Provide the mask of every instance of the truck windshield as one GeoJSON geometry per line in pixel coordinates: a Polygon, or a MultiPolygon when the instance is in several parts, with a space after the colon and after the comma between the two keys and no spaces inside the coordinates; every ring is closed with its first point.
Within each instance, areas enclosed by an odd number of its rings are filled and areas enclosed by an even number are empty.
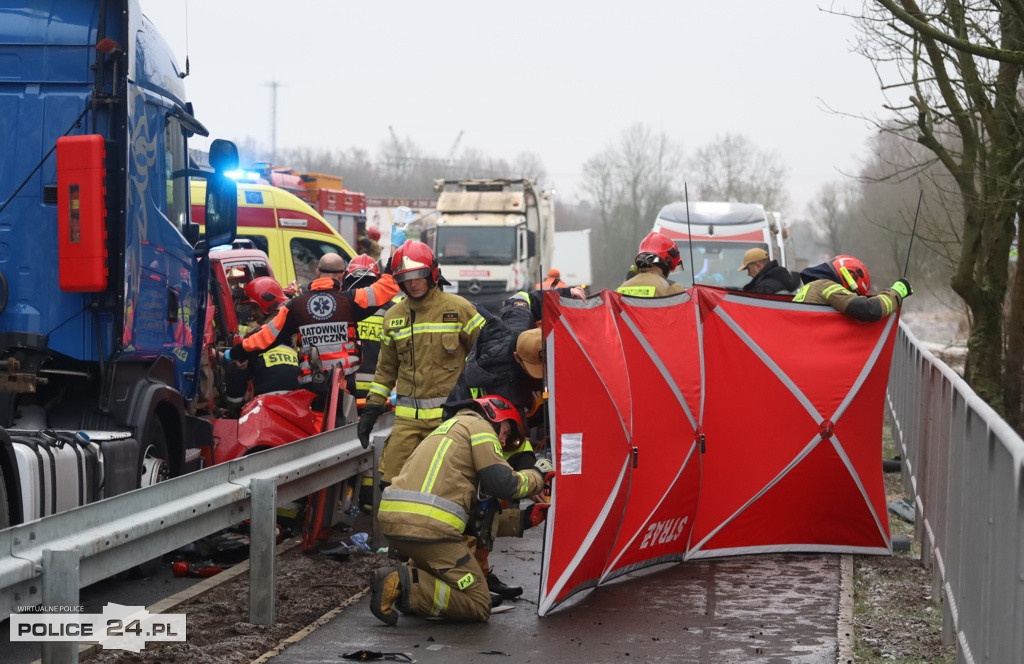
{"type": "Polygon", "coordinates": [[[743,257],[746,251],[752,248],[759,247],[768,252],[767,244],[754,242],[693,242],[692,249],[693,261],[696,265],[696,270],[691,264],[690,247],[686,240],[676,240],[682,260],[683,271],[677,270],[671,274],[669,278],[686,286],[691,285],[691,280],[698,284],[739,289],[749,282],[750,278],[746,272],[738,270],[743,263],[743,257]]]}
{"type": "Polygon", "coordinates": [[[516,259],[516,227],[506,227],[438,226],[436,234],[435,254],[440,263],[451,264],[512,264],[516,259]]]}

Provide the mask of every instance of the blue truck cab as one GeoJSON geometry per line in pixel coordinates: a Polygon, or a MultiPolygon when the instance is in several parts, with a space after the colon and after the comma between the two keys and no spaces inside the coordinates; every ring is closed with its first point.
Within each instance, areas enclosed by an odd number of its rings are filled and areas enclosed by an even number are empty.
{"type": "Polygon", "coordinates": [[[209,425],[189,412],[198,387],[209,278],[208,247],[231,242],[235,233],[237,197],[233,182],[223,173],[237,166],[237,149],[227,141],[214,141],[209,150],[213,174],[189,165],[188,138],[208,133],[194,115],[172,52],[134,0],[0,0],[0,237],[0,491],[7,497],[0,506],[0,527],[26,521],[184,472],[193,448],[213,443],[209,425]],[[190,177],[208,178],[205,233],[191,220],[190,177]],[[78,468],[61,467],[64,459],[78,468]]]}

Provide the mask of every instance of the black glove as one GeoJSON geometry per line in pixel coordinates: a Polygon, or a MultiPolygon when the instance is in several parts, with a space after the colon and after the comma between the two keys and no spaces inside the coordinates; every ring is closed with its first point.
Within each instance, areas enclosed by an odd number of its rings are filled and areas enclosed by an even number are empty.
{"type": "Polygon", "coordinates": [[[366,404],[364,408],[357,425],[357,433],[360,441],[364,449],[368,449],[370,442],[370,434],[377,420],[384,411],[383,405],[375,404],[366,404]]]}
{"type": "Polygon", "coordinates": [[[913,290],[909,281],[904,278],[901,278],[894,283],[892,287],[902,298],[906,298],[913,294],[913,290]]]}

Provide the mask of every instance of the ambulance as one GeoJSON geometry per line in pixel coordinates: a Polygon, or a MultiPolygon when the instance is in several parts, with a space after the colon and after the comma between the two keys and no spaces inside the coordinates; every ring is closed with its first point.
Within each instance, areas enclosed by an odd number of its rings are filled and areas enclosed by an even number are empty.
{"type": "Polygon", "coordinates": [[[652,230],[663,233],[675,241],[680,252],[683,268],[672,273],[669,278],[689,288],[692,283],[730,288],[741,288],[751,279],[746,272],[740,270],[745,252],[753,248],[762,248],[784,268],[791,262],[786,254],[784,236],[777,212],[766,212],[760,204],[696,201],[679,201],[664,206],[659,212],[652,230]]]}
{"type": "MultiPolygon", "coordinates": [[[[253,247],[267,253],[276,279],[285,287],[298,285],[305,289],[316,277],[316,267],[321,256],[328,253],[337,253],[349,261],[355,254],[354,248],[307,203],[291,193],[270,185],[238,182],[238,228],[236,241],[251,241],[253,247]]],[[[205,182],[196,180],[191,182],[192,201],[205,201],[205,182]]],[[[202,224],[204,220],[202,206],[193,205],[193,217],[202,224]]]]}

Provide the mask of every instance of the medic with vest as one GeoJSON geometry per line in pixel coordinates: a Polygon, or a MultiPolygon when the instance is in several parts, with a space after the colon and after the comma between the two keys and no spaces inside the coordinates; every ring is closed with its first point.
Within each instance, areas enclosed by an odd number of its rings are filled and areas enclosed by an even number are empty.
{"type": "Polygon", "coordinates": [[[841,313],[860,321],[873,322],[892,314],[900,308],[903,300],[913,294],[913,289],[906,279],[898,279],[891,288],[884,289],[874,296],[870,296],[871,282],[867,268],[858,258],[848,255],[838,255],[832,261],[809,267],[801,272],[800,276],[805,285],[794,296],[793,301],[808,304],[827,304],[841,313]]]}
{"type": "MultiPolygon", "coordinates": [[[[299,365],[297,352],[291,347],[291,338],[280,337],[269,347],[256,355],[242,366],[233,363],[228,364],[225,377],[226,385],[226,400],[236,407],[242,403],[251,380],[254,395],[291,391],[299,389],[299,365]]],[[[274,317],[280,308],[287,300],[280,285],[271,277],[258,277],[244,286],[244,295],[249,299],[242,303],[253,307],[255,321],[260,324],[274,317]]]]}
{"type": "Polygon", "coordinates": [[[634,263],[638,273],[622,284],[616,291],[622,294],[639,297],[657,297],[681,293],[685,290],[682,285],[668,279],[668,275],[681,265],[681,256],[678,248],[672,239],[658,232],[650,232],[640,244],[634,263]]]}
{"type": "Polygon", "coordinates": [[[261,328],[225,353],[225,359],[238,362],[249,360],[275,345],[288,342],[293,335],[298,335],[299,351],[299,382],[302,387],[314,388],[309,357],[315,347],[325,372],[337,366],[347,371],[353,370],[358,358],[354,337],[356,323],[372,315],[382,303],[388,302],[398,291],[395,281],[387,272],[371,286],[353,290],[341,291],[341,280],[346,267],[344,258],[336,254],[325,254],[319,261],[317,272],[318,278],[312,282],[307,292],[293,299],[279,309],[276,315],[261,328]]]}
{"type": "Polygon", "coordinates": [[[405,461],[420,442],[442,422],[442,407],[460,374],[467,356],[484,324],[484,319],[472,304],[460,296],[444,292],[441,287],[442,278],[434,254],[426,244],[418,241],[407,241],[397,250],[392,259],[394,277],[406,297],[391,308],[384,317],[377,367],[358,426],[358,435],[364,447],[369,447],[369,436],[394,388],[396,392],[394,425],[383,449],[379,466],[382,482],[387,484],[400,472],[405,461]]]}

